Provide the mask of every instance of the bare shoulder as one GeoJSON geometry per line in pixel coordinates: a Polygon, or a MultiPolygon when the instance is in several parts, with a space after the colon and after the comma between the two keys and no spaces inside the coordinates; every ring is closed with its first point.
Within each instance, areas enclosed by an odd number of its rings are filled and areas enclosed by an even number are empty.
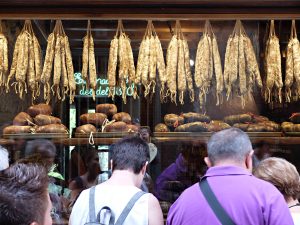
{"type": "Polygon", "coordinates": [[[158,199],[152,194],[150,192],[148,195],[148,202],[149,206],[159,206],[160,207],[158,199]]]}
{"type": "Polygon", "coordinates": [[[148,205],[148,217],[149,225],[163,225],[163,216],[161,208],[159,202],[155,196],[151,194],[149,194],[148,205]]]}

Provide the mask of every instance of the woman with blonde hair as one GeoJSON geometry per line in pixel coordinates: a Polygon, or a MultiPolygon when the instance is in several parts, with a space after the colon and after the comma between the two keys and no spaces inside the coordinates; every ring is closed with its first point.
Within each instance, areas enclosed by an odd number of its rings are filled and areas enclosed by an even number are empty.
{"type": "Polygon", "coordinates": [[[254,173],[255,176],[271,183],[282,193],[287,203],[293,218],[295,225],[300,225],[300,204],[298,200],[299,195],[300,191],[300,181],[299,174],[295,166],[286,160],[281,158],[271,157],[260,162],[260,164],[255,168],[254,173]]]}

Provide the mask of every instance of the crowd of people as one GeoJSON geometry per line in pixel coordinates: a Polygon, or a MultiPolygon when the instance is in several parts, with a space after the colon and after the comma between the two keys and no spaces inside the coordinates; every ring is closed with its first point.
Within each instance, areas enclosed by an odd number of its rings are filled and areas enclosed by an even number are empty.
{"type": "MultiPolygon", "coordinates": [[[[55,190],[57,179],[65,180],[53,164],[55,163],[56,149],[52,142],[45,140],[35,140],[28,142],[24,151],[26,157],[9,166],[9,154],[4,148],[0,148],[0,225],[51,225],[54,214],[60,211],[70,211],[69,225],[100,224],[107,225],[118,224],[131,225],[136,224],[163,225],[164,221],[160,201],[168,201],[172,205],[167,215],[166,225],[206,225],[231,225],[235,224],[264,225],[285,225],[300,224],[300,204],[298,200],[300,189],[300,178],[296,167],[286,160],[281,158],[269,157],[259,162],[253,168],[254,152],[249,138],[246,133],[236,128],[230,128],[213,134],[209,140],[206,146],[197,146],[185,147],[174,162],[159,175],[154,184],[147,170],[149,164],[155,157],[158,149],[149,140],[150,129],[141,129],[138,136],[126,137],[110,146],[110,161],[111,175],[108,180],[103,182],[98,178],[101,171],[98,152],[92,147],[87,148],[80,157],[80,164],[76,164],[77,168],[82,167],[81,173],[73,176],[69,183],[70,196],[61,196],[62,191],[58,186],[55,190]]],[[[73,153],[79,155],[79,151],[73,153]]]]}

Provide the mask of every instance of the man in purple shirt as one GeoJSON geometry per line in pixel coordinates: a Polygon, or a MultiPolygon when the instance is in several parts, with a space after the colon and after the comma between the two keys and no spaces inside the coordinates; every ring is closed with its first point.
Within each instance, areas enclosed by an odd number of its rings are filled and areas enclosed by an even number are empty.
{"type": "Polygon", "coordinates": [[[160,200],[166,201],[171,203],[175,202],[180,195],[184,190],[192,185],[199,180],[200,176],[202,176],[206,170],[207,169],[203,160],[203,155],[206,155],[206,146],[198,146],[188,145],[186,146],[182,146],[182,151],[179,155],[174,163],[173,163],[162,172],[156,180],[155,191],[155,196],[160,200]]]}
{"type": "MultiPolygon", "coordinates": [[[[235,128],[231,128],[215,133],[210,139],[207,146],[208,156],[204,160],[209,168],[204,177],[207,181],[220,204],[224,209],[234,223],[238,225],[294,225],[293,221],[283,197],[275,187],[269,183],[252,176],[252,158],[253,152],[250,140],[247,134],[240,130],[235,128]]],[[[167,220],[167,225],[219,225],[221,223],[211,208],[199,187],[199,183],[196,184],[185,190],[175,203],[172,206],[169,212],[167,220]]]]}

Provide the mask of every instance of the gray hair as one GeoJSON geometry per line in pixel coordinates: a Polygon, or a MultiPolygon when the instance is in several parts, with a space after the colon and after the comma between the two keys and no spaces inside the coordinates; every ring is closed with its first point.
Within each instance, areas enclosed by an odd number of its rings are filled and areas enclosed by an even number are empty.
{"type": "Polygon", "coordinates": [[[9,154],[8,152],[4,147],[0,146],[0,171],[5,169],[9,167],[9,154]]]}
{"type": "Polygon", "coordinates": [[[222,160],[229,159],[238,162],[244,161],[246,155],[252,150],[252,146],[249,138],[247,134],[241,130],[237,128],[228,128],[230,129],[223,130],[212,135],[208,142],[207,146],[208,156],[210,160],[213,165],[217,162],[222,160]]]}

